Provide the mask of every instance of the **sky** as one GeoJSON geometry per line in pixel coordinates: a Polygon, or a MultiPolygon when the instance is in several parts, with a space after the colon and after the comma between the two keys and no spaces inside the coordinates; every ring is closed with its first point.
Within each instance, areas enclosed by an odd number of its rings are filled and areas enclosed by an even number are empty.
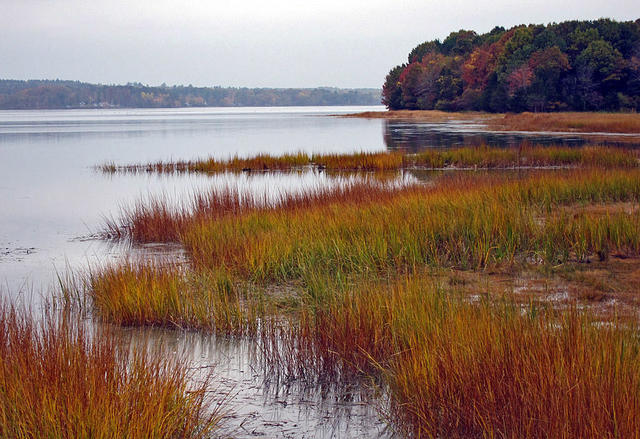
{"type": "Polygon", "coordinates": [[[67,79],[109,84],[136,82],[152,85],[177,84],[200,86],[293,87],[381,87],[385,76],[392,67],[405,61],[409,51],[419,43],[437,38],[444,39],[451,31],[470,29],[480,33],[487,32],[497,25],[508,27],[523,23],[547,23],[575,19],[612,18],[618,20],[634,20],[640,17],[640,0],[523,0],[517,1],[495,0],[321,0],[184,0],[180,1],[158,0],[0,0],[0,79],[67,79]]]}

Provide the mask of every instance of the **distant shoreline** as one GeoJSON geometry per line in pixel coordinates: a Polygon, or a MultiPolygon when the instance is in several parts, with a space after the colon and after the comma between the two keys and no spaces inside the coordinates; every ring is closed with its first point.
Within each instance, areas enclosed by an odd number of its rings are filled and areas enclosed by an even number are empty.
{"type": "Polygon", "coordinates": [[[0,80],[0,110],[86,109],[129,108],[182,108],[249,107],[369,106],[381,104],[381,90],[372,88],[341,88],[327,87],[305,88],[278,88],[214,87],[172,86],[150,86],[137,83],[122,85],[104,85],[62,80],[0,80]]]}

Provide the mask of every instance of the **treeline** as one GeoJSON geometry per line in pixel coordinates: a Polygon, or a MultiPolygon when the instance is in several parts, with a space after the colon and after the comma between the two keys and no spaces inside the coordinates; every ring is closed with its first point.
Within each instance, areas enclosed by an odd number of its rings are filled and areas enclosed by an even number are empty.
{"type": "Polygon", "coordinates": [[[463,30],[451,33],[444,41],[435,40],[422,43],[409,52],[408,63],[393,68],[387,76],[383,89],[383,103],[390,109],[480,110],[493,112],[548,111],[599,111],[640,110],[640,21],[617,22],[609,19],[601,19],[594,21],[572,21],[546,25],[520,25],[507,30],[502,27],[496,27],[488,33],[479,35],[475,31],[463,30]]]}
{"type": "Polygon", "coordinates": [[[153,87],[137,83],[122,85],[98,85],[74,81],[52,80],[0,80],[0,109],[49,109],[72,108],[107,108],[200,107],[269,106],[311,106],[334,105],[378,105],[381,97],[379,89],[341,89],[328,87],[303,89],[202,87],[184,86],[165,86],[153,87]]]}

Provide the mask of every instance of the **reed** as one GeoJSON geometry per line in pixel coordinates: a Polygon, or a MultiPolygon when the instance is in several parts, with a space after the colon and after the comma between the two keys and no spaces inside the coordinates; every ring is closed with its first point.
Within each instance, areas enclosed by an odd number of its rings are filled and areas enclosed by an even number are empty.
{"type": "Polygon", "coordinates": [[[621,167],[638,167],[638,155],[636,150],[598,146],[576,147],[555,146],[535,147],[524,144],[517,148],[503,148],[484,145],[476,147],[468,146],[457,148],[428,150],[415,154],[399,152],[362,152],[347,154],[319,154],[309,155],[302,153],[277,156],[264,155],[243,159],[237,157],[227,160],[208,159],[195,161],[169,163],[161,162],[149,164],[118,166],[108,163],[98,167],[104,173],[126,172],[180,173],[188,172],[211,173],[249,171],[289,171],[306,167],[332,171],[385,171],[405,169],[427,168],[436,169],[452,167],[459,168],[475,167],[480,168],[596,166],[621,167]]]}
{"type": "Polygon", "coordinates": [[[451,288],[443,289],[427,277],[415,276],[375,284],[366,280],[337,297],[322,311],[310,313],[300,320],[293,336],[283,337],[299,354],[289,368],[307,375],[313,370],[332,379],[351,373],[381,375],[390,393],[390,414],[397,429],[412,437],[638,437],[640,400],[637,391],[640,387],[640,347],[636,328],[596,325],[588,315],[573,308],[559,313],[533,306],[523,309],[507,301],[472,304],[460,298],[451,288]]]}
{"type": "Polygon", "coordinates": [[[640,385],[639,352],[637,330],[616,326],[596,326],[589,318],[573,309],[556,316],[534,308],[525,311],[510,304],[473,306],[452,302],[450,298],[427,297],[424,304],[415,299],[398,315],[415,325],[406,338],[406,344],[384,367],[392,396],[392,412],[406,432],[417,437],[638,437],[639,425],[635,414],[640,408],[640,399],[636,393],[640,385]]]}
{"type": "Polygon", "coordinates": [[[128,207],[122,207],[118,219],[106,218],[102,235],[108,239],[125,240],[135,243],[162,242],[179,242],[182,235],[194,224],[203,223],[220,219],[238,217],[251,212],[264,213],[275,210],[291,211],[340,202],[345,204],[369,202],[389,198],[395,192],[401,190],[405,185],[394,181],[388,182],[373,181],[367,180],[341,179],[333,186],[320,186],[308,188],[295,192],[282,192],[242,193],[236,188],[226,186],[196,193],[186,202],[176,203],[164,196],[156,197],[150,196],[128,207]]]}
{"type": "Polygon", "coordinates": [[[267,154],[261,154],[248,158],[242,158],[235,156],[225,160],[221,160],[211,157],[203,160],[168,162],[157,162],[144,164],[118,165],[112,162],[106,163],[96,168],[105,173],[114,173],[118,172],[131,173],[173,173],[196,172],[215,173],[231,171],[236,172],[289,170],[295,168],[300,168],[311,165],[311,156],[305,153],[300,152],[292,154],[285,154],[278,156],[274,156],[267,154]]]}
{"type": "Polygon", "coordinates": [[[85,438],[92,437],[163,438],[207,438],[214,432],[222,418],[220,409],[213,406],[207,392],[208,379],[199,384],[192,381],[187,363],[179,359],[168,359],[159,352],[131,349],[106,330],[92,329],[79,319],[69,315],[50,315],[43,321],[36,321],[30,312],[16,310],[3,303],[0,307],[0,436],[7,438],[48,437],[56,438],[63,437],[85,438]]]}
{"type": "Polygon", "coordinates": [[[404,158],[404,154],[397,152],[359,152],[351,154],[333,154],[313,155],[311,160],[314,165],[322,169],[334,171],[385,171],[402,169],[405,167],[404,158]]]}
{"type": "Polygon", "coordinates": [[[279,210],[244,215],[194,224],[181,238],[197,268],[219,269],[256,282],[284,282],[294,279],[305,279],[312,270],[319,269],[332,273],[370,274],[403,271],[427,265],[440,267],[481,268],[495,264],[540,259],[555,263],[575,258],[581,261],[594,253],[605,254],[612,250],[632,255],[638,254],[639,214],[626,212],[605,216],[585,212],[578,216],[552,213],[555,206],[579,203],[640,201],[640,174],[632,171],[583,171],[561,176],[546,174],[528,176],[517,182],[499,177],[456,177],[429,188],[405,188],[386,199],[368,203],[353,204],[335,203],[295,211],[279,210]]]}
{"type": "Polygon", "coordinates": [[[85,276],[86,292],[98,314],[103,320],[125,326],[163,326],[187,329],[198,329],[236,335],[249,335],[255,333],[259,319],[265,316],[267,306],[263,296],[258,292],[249,293],[234,283],[223,273],[213,271],[194,273],[177,264],[169,262],[146,263],[129,261],[121,264],[94,269],[85,276]]]}
{"type": "Polygon", "coordinates": [[[636,113],[578,113],[574,112],[554,113],[526,113],[508,114],[501,118],[490,119],[489,126],[495,129],[514,131],[569,131],[594,133],[624,133],[635,134],[640,133],[640,116],[636,113]]]}
{"type": "MultiPolygon", "coordinates": [[[[574,308],[560,310],[533,305],[522,308],[506,296],[503,301],[472,303],[460,296],[453,285],[438,283],[425,269],[453,268],[476,270],[502,265],[557,263],[607,258],[612,251],[625,256],[640,256],[640,212],[636,209],[616,209],[612,206],[640,203],[640,172],[636,169],[589,169],[561,172],[530,172],[515,176],[468,173],[441,177],[430,186],[386,187],[363,185],[349,189],[289,196],[267,206],[231,200],[233,208],[200,215],[191,207],[173,238],[184,244],[192,266],[131,264],[97,270],[89,276],[88,291],[97,311],[105,320],[121,324],[190,327],[259,337],[265,358],[293,375],[337,382],[370,375],[388,391],[391,420],[404,435],[420,437],[639,437],[640,344],[637,327],[612,322],[597,324],[590,315],[574,308]],[[294,312],[279,317],[264,294],[247,294],[243,281],[260,291],[267,284],[298,286],[294,312]],[[602,210],[583,208],[602,203],[602,210]]],[[[562,150],[554,160],[579,160],[562,150]]],[[[606,164],[601,156],[593,161],[606,164]]]]}
{"type": "Polygon", "coordinates": [[[638,155],[636,151],[627,149],[596,146],[588,146],[576,148],[557,146],[534,147],[524,144],[517,148],[501,148],[485,146],[455,148],[440,150],[428,150],[405,157],[405,168],[430,168],[437,169],[450,167],[457,168],[466,168],[470,167],[487,169],[498,168],[533,168],[556,167],[611,167],[622,168],[638,166],[638,155]]]}

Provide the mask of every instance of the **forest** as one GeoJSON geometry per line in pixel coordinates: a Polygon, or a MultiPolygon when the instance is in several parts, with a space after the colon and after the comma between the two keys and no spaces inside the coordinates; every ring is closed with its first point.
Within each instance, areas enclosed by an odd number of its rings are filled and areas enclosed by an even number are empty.
{"type": "Polygon", "coordinates": [[[470,29],[453,32],[442,41],[434,40],[419,44],[409,53],[407,63],[394,67],[385,78],[382,102],[390,109],[465,111],[472,110],[493,112],[554,111],[640,111],[640,20],[620,22],[605,18],[593,21],[570,21],[545,25],[520,25],[507,29],[498,26],[486,34],[478,34],[470,29]]]}
{"type": "Polygon", "coordinates": [[[109,85],[93,84],[76,81],[52,80],[0,80],[0,109],[50,109],[73,108],[145,108],[208,107],[269,106],[311,106],[334,105],[378,105],[380,101],[380,89],[343,89],[327,87],[311,88],[249,88],[174,86],[161,85],[156,87],[135,83],[124,85],[109,85]]]}

